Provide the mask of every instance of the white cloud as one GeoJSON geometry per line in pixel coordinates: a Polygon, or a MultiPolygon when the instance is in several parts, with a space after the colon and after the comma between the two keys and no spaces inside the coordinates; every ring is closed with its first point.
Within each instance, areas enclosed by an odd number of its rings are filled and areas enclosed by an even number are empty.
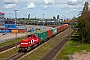
{"type": "Polygon", "coordinates": [[[69,13],[69,11],[66,12],[69,13]]]}
{"type": "Polygon", "coordinates": [[[50,5],[55,4],[55,1],[53,0],[46,0],[42,1],[45,3],[42,4],[46,5],[50,5]]]}
{"type": "Polygon", "coordinates": [[[41,10],[38,10],[39,13],[41,10]]]}
{"type": "Polygon", "coordinates": [[[31,4],[28,4],[27,8],[31,8],[29,9],[34,8],[36,7],[34,4],[34,3],[29,3],[31,4]]]}
{"type": "Polygon", "coordinates": [[[35,0],[3,0],[3,3],[6,4],[15,4],[20,3],[18,4],[23,3],[28,3],[35,2],[35,0]]]}
{"type": "Polygon", "coordinates": [[[43,10],[45,10],[49,7],[47,5],[44,5],[43,10]]]}
{"type": "Polygon", "coordinates": [[[20,2],[19,0],[4,0],[3,2],[6,4],[12,4],[20,2]]]}
{"type": "Polygon", "coordinates": [[[83,3],[83,0],[68,0],[70,1],[66,4],[71,5],[75,5],[83,3]]]}
{"type": "MultiPolygon", "coordinates": [[[[64,1],[58,0],[38,0],[40,1],[36,0],[4,0],[2,1],[6,4],[18,4],[19,6],[23,4],[26,5],[28,4],[28,6],[26,7],[25,6],[21,8],[27,9],[26,8],[33,8],[37,6],[43,6],[43,9],[47,9],[49,7],[53,8],[53,7],[57,8],[55,7],[61,8],[68,7],[66,6],[70,7],[74,6],[72,7],[76,7],[73,5],[77,5],[84,4],[82,3],[86,0],[62,0],[64,1]],[[70,5],[72,6],[68,6],[69,5],[70,5]]],[[[90,0],[88,0],[88,1],[89,1],[90,0]]]]}
{"type": "Polygon", "coordinates": [[[2,7],[7,9],[16,7],[16,5],[14,4],[6,4],[2,7]]]}
{"type": "Polygon", "coordinates": [[[26,9],[24,6],[23,9],[26,9]]]}
{"type": "Polygon", "coordinates": [[[37,18],[39,15],[36,15],[37,18]]]}

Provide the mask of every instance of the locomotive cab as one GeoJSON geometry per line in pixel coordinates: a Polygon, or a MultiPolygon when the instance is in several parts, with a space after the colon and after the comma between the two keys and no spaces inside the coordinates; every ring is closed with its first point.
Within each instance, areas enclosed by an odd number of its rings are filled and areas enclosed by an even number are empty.
{"type": "Polygon", "coordinates": [[[28,49],[28,44],[29,44],[28,40],[30,39],[27,38],[22,40],[21,40],[19,49],[20,51],[24,51],[28,49]]]}
{"type": "Polygon", "coordinates": [[[28,38],[21,40],[20,45],[20,50],[29,50],[27,49],[34,46],[34,45],[39,43],[40,41],[38,37],[36,35],[32,34],[27,36],[29,37],[28,38]]]}

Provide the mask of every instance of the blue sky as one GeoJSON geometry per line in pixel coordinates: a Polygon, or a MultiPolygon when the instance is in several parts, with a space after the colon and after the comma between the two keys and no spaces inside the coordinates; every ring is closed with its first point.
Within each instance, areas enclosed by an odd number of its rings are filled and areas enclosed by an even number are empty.
{"type": "Polygon", "coordinates": [[[41,18],[44,16],[41,14],[45,14],[44,17],[45,18],[52,18],[52,16],[55,16],[60,15],[60,18],[72,18],[73,16],[77,16],[79,13],[79,11],[82,11],[84,4],[84,2],[88,1],[89,3],[90,1],[90,0],[0,0],[0,12],[5,12],[5,16],[7,19],[10,15],[10,18],[14,18],[15,17],[15,13],[14,10],[18,10],[17,13],[17,18],[23,18],[21,17],[27,18],[27,15],[30,14],[31,14],[31,18],[38,17],[36,18],[41,18]]]}

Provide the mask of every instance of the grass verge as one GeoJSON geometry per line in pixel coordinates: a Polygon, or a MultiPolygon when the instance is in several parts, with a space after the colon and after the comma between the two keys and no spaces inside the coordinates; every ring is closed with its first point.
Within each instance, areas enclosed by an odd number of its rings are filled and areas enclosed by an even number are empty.
{"type": "Polygon", "coordinates": [[[14,39],[6,42],[0,44],[0,47],[2,47],[13,44],[13,43],[20,42],[21,39],[24,39],[22,38],[16,38],[18,39],[14,39]]]}
{"type": "Polygon", "coordinates": [[[15,49],[10,50],[7,52],[0,54],[0,60],[5,60],[11,56],[15,54],[16,54],[19,49],[17,48],[13,48],[15,49]]]}
{"type": "Polygon", "coordinates": [[[79,52],[80,53],[84,50],[89,51],[90,53],[90,44],[82,44],[77,40],[79,40],[77,35],[73,35],[73,38],[72,36],[71,41],[70,39],[62,50],[60,54],[57,56],[56,60],[61,60],[62,59],[67,60],[71,60],[69,59],[70,55],[74,54],[75,52],[79,52]],[[68,57],[68,55],[69,55],[69,56],[68,57]]]}

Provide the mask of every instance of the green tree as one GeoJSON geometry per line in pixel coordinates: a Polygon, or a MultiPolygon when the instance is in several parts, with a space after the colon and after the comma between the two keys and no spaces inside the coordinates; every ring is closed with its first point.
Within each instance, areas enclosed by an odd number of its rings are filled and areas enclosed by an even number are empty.
{"type": "Polygon", "coordinates": [[[83,10],[81,14],[82,15],[78,17],[78,21],[79,21],[78,25],[79,27],[78,31],[79,37],[83,44],[85,42],[86,43],[90,43],[90,10],[88,8],[88,4],[89,6],[88,2],[85,2],[85,4],[83,10]]]}

